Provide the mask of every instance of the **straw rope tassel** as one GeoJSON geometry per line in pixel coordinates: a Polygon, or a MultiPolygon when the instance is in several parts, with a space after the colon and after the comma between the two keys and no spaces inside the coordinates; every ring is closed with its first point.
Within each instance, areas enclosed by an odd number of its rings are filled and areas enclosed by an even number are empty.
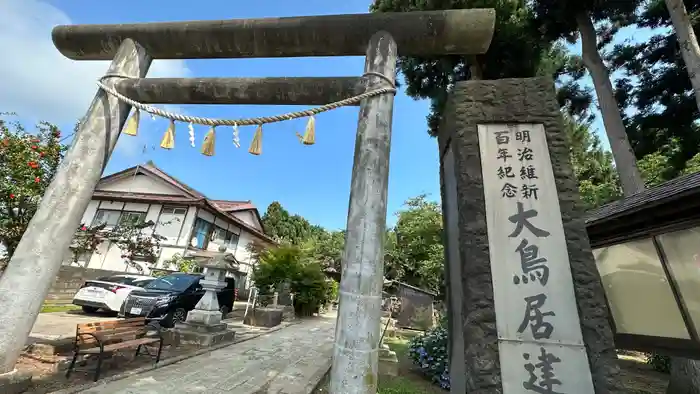
{"type": "Polygon", "coordinates": [[[249,153],[255,155],[260,155],[262,152],[262,125],[258,125],[249,149],[249,153]]]}
{"type": "Polygon", "coordinates": [[[305,145],[313,145],[315,142],[315,118],[311,115],[307,124],[304,136],[303,137],[301,142],[305,145]]]}
{"type": "Polygon", "coordinates": [[[213,156],[215,152],[215,126],[212,126],[208,132],[205,136],[204,141],[202,145],[201,153],[207,156],[213,156]]]}
{"type": "Polygon", "coordinates": [[[136,136],[138,132],[138,128],[140,121],[140,111],[136,108],[133,114],[129,119],[122,133],[131,136],[136,136]]]}
{"type": "Polygon", "coordinates": [[[171,119],[168,127],[161,141],[160,147],[164,149],[170,149],[174,148],[175,121],[171,119]]]}

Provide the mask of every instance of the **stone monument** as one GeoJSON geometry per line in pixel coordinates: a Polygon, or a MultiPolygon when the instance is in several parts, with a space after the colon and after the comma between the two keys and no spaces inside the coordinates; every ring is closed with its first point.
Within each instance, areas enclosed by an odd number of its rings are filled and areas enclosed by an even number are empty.
{"type": "Polygon", "coordinates": [[[523,394],[534,392],[581,394],[622,392],[616,385],[617,362],[607,304],[586,234],[576,181],[569,160],[569,152],[552,80],[544,78],[459,82],[451,92],[438,139],[440,149],[443,214],[445,223],[451,384],[452,392],[523,394]]]}
{"type": "Polygon", "coordinates": [[[237,263],[232,254],[226,252],[226,246],[220,246],[218,254],[211,256],[194,255],[195,260],[199,266],[205,269],[205,277],[199,282],[206,291],[193,310],[188,313],[186,321],[175,325],[176,342],[194,343],[203,346],[211,346],[220,342],[233,340],[235,332],[228,329],[227,324],[222,322],[222,315],[216,292],[226,287],[225,277],[228,270],[237,269],[237,263]]]}

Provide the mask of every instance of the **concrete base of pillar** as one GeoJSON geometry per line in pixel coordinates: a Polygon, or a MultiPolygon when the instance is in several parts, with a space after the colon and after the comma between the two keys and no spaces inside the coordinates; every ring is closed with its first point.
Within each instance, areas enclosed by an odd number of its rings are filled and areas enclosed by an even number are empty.
{"type": "Polygon", "coordinates": [[[208,325],[184,322],[176,324],[174,329],[168,333],[168,342],[176,346],[181,344],[190,345],[195,345],[203,347],[209,347],[224,342],[233,341],[235,337],[235,331],[227,329],[227,323],[221,323],[214,325],[208,325]]]}
{"type": "Polygon", "coordinates": [[[379,351],[379,359],[378,374],[381,376],[398,376],[398,359],[396,353],[390,349],[388,345],[381,343],[379,351]]]}
{"type": "Polygon", "coordinates": [[[215,326],[221,323],[222,317],[222,313],[218,310],[206,310],[194,309],[188,313],[186,323],[199,324],[209,326],[215,326]]]}
{"type": "Polygon", "coordinates": [[[249,311],[248,315],[246,315],[244,320],[244,324],[253,326],[270,328],[281,324],[283,317],[283,310],[274,308],[259,308],[249,311]]]}
{"type": "Polygon", "coordinates": [[[32,374],[28,372],[18,371],[16,369],[8,373],[0,374],[0,393],[5,394],[16,394],[23,393],[30,388],[32,374]]]}

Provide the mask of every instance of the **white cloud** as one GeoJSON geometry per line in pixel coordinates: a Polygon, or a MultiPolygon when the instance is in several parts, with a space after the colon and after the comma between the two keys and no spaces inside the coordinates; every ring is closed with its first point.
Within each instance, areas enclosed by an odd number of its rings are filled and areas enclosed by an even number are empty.
{"type": "MultiPolygon", "coordinates": [[[[74,124],[86,111],[97,90],[95,82],[108,68],[109,62],[103,61],[74,61],[66,58],[54,47],[51,37],[51,30],[56,25],[73,23],[63,11],[49,4],[34,0],[0,0],[0,74],[0,112],[15,111],[23,118],[33,120],[45,120],[64,127],[74,124]]],[[[183,60],[161,60],[153,62],[148,75],[152,77],[184,77],[191,74],[183,60]]]]}

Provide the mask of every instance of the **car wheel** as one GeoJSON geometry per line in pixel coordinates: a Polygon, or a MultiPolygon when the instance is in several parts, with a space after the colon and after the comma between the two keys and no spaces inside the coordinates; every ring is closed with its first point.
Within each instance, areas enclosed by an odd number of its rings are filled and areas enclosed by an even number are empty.
{"type": "Polygon", "coordinates": [[[185,321],[187,316],[187,312],[185,309],[181,308],[177,308],[172,314],[172,324],[184,322],[185,321]]]}
{"type": "Polygon", "coordinates": [[[220,310],[222,314],[222,319],[225,319],[228,314],[230,311],[228,307],[226,306],[222,306],[221,305],[220,310]]]}
{"type": "Polygon", "coordinates": [[[99,308],[87,306],[82,306],[82,309],[84,313],[88,314],[92,314],[96,313],[99,309],[99,308]]]}

